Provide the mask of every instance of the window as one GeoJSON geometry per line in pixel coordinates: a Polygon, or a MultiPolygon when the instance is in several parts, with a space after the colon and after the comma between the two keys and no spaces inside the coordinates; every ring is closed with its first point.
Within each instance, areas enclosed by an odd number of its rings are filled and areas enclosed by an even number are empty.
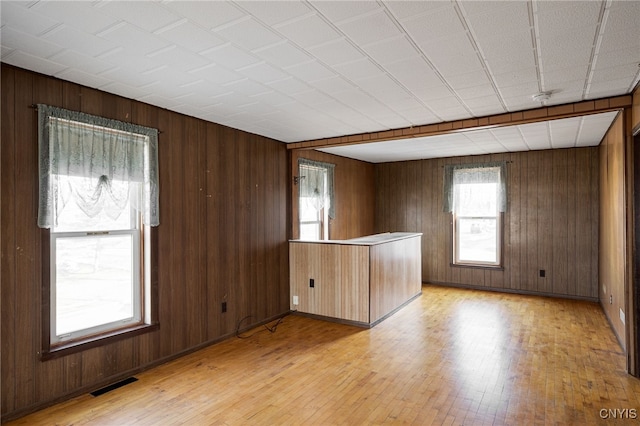
{"type": "Polygon", "coordinates": [[[501,265],[502,219],[501,213],[505,208],[504,165],[491,163],[483,165],[470,165],[448,166],[445,172],[445,201],[451,203],[448,207],[452,214],[452,233],[453,237],[452,250],[453,264],[460,265],[496,267],[501,265]]]}
{"type": "Polygon", "coordinates": [[[299,186],[299,239],[304,240],[325,240],[329,239],[329,218],[333,218],[333,171],[334,165],[303,159],[299,159],[299,174],[298,178],[299,186]]]}
{"type": "Polygon", "coordinates": [[[151,226],[158,225],[157,146],[157,130],[101,118],[39,104],[40,194],[38,226],[48,229],[49,271],[44,271],[49,303],[43,309],[46,353],[143,328],[154,322],[151,295],[151,226]]]}

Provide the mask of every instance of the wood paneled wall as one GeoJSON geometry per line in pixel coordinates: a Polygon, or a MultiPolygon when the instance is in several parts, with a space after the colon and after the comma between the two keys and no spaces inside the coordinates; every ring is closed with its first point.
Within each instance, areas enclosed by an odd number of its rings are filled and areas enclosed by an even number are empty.
{"type": "Polygon", "coordinates": [[[282,143],[180,114],[2,64],[2,130],[0,162],[2,204],[0,209],[1,255],[1,400],[3,421],[77,393],[92,390],[149,366],[233,334],[241,318],[243,327],[263,322],[289,310],[288,232],[289,214],[287,149],[282,143]],[[161,131],[159,141],[161,224],[157,229],[158,253],[159,330],[154,332],[48,361],[41,361],[41,230],[36,226],[38,190],[37,113],[30,105],[44,103],[156,128],[161,131]],[[221,301],[227,301],[228,312],[221,313],[221,301]]]}
{"type": "Polygon", "coordinates": [[[422,232],[422,281],[428,282],[596,300],[598,296],[598,148],[578,148],[437,159],[379,164],[375,166],[376,184],[376,232],[422,232]],[[443,168],[445,164],[497,161],[507,160],[508,210],[503,217],[503,270],[457,267],[451,267],[451,214],[443,212],[443,168]],[[546,271],[546,278],[538,276],[541,269],[546,271]]]}
{"type": "Polygon", "coordinates": [[[599,291],[601,304],[622,346],[626,348],[626,339],[625,324],[621,319],[621,311],[626,313],[625,272],[626,264],[626,225],[625,176],[625,139],[624,116],[620,113],[607,133],[600,146],[600,173],[599,178],[600,194],[599,291]]]}
{"type": "MultiPolygon", "coordinates": [[[[330,220],[329,239],[348,239],[374,234],[374,199],[375,195],[374,186],[374,164],[313,150],[292,150],[291,172],[293,177],[298,175],[298,158],[303,158],[335,164],[334,185],[335,189],[336,219],[330,220]]],[[[299,234],[298,213],[298,189],[297,185],[292,185],[292,195],[293,238],[298,238],[299,234]]]]}
{"type": "Polygon", "coordinates": [[[636,132],[640,131],[640,83],[635,89],[633,93],[632,118],[632,123],[631,128],[635,130],[636,132]]]}

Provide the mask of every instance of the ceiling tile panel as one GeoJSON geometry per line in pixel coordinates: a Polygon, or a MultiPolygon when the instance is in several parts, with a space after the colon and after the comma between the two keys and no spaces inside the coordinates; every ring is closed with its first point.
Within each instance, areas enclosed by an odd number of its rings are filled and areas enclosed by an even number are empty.
{"type": "MultiPolygon", "coordinates": [[[[432,67],[429,66],[422,57],[412,57],[393,63],[384,65],[384,68],[394,76],[399,81],[404,85],[412,90],[418,90],[433,87],[442,87],[443,83],[441,79],[437,74],[432,67]]],[[[451,95],[451,91],[447,90],[446,96],[451,95]]]]}
{"type": "Polygon", "coordinates": [[[255,98],[265,104],[272,105],[273,107],[277,107],[284,104],[291,103],[295,103],[295,99],[274,90],[271,91],[251,96],[255,98]]]}
{"type": "Polygon", "coordinates": [[[246,16],[245,12],[232,3],[224,1],[169,1],[162,5],[177,15],[188,18],[192,22],[201,26],[207,29],[212,29],[218,27],[246,16]]]}
{"type": "Polygon", "coordinates": [[[308,106],[313,106],[330,103],[328,102],[333,102],[333,100],[331,97],[318,90],[314,89],[309,91],[296,94],[291,97],[303,103],[308,106]]]}
{"type": "Polygon", "coordinates": [[[141,73],[148,71],[152,69],[158,68],[158,64],[148,57],[140,55],[135,55],[129,51],[127,51],[122,48],[113,50],[104,55],[102,55],[97,58],[102,60],[117,67],[125,66],[132,74],[141,73]]]}
{"type": "Polygon", "coordinates": [[[252,19],[243,19],[216,29],[215,30],[218,34],[240,47],[245,49],[251,51],[280,42],[284,41],[284,39],[271,30],[256,21],[252,19]]]}
{"type": "Polygon", "coordinates": [[[507,87],[520,85],[525,83],[536,82],[538,81],[538,79],[535,68],[526,68],[518,71],[510,72],[502,74],[494,74],[493,79],[499,87],[507,87]]]}
{"type": "Polygon", "coordinates": [[[465,28],[460,20],[452,3],[445,3],[446,7],[439,7],[427,14],[410,17],[401,21],[402,25],[411,37],[420,44],[436,39],[441,39],[457,33],[465,33],[465,28]]]}
{"type": "Polygon", "coordinates": [[[396,62],[419,55],[419,53],[403,34],[400,36],[384,40],[371,44],[363,46],[363,50],[376,62],[383,65],[396,62]]]}
{"type": "Polygon", "coordinates": [[[351,40],[360,45],[364,45],[377,42],[389,38],[395,37],[402,34],[393,22],[384,11],[366,15],[339,25],[338,26],[351,40]]]}
{"type": "Polygon", "coordinates": [[[326,79],[335,76],[334,72],[319,62],[313,61],[286,68],[286,72],[302,80],[310,82],[317,80],[326,79]]]}
{"type": "Polygon", "coordinates": [[[100,33],[99,39],[103,39],[102,43],[113,45],[125,47],[128,50],[140,55],[147,55],[151,53],[170,46],[174,44],[140,29],[130,24],[126,23],[100,33]]]}
{"type": "Polygon", "coordinates": [[[403,20],[416,17],[433,12],[435,9],[451,7],[446,2],[436,1],[394,1],[385,3],[388,10],[399,20],[403,20]]]}
{"type": "Polygon", "coordinates": [[[602,83],[613,79],[614,80],[622,79],[628,81],[628,84],[632,84],[633,80],[632,76],[638,72],[640,64],[640,48],[639,51],[638,62],[625,64],[623,65],[608,67],[598,67],[594,72],[591,82],[596,83],[602,83]]]}
{"type": "Polygon", "coordinates": [[[215,84],[225,84],[245,78],[245,77],[238,73],[221,66],[218,66],[214,64],[212,64],[189,71],[189,73],[194,81],[199,79],[203,79],[215,84]]]}
{"type": "MultiPolygon", "coordinates": [[[[482,39],[496,36],[496,23],[500,24],[500,32],[505,40],[510,39],[512,34],[517,34],[525,32],[529,32],[530,24],[527,3],[515,1],[509,1],[505,6],[489,10],[484,13],[472,13],[474,14],[465,13],[465,18],[475,37],[476,35],[481,41],[482,39]]],[[[461,5],[466,12],[466,6],[470,3],[466,2],[461,5]]]]}
{"type": "Polygon", "coordinates": [[[315,15],[310,15],[297,20],[286,23],[275,27],[279,33],[301,47],[306,48],[328,42],[340,38],[341,34],[319,17],[315,15]]]}
{"type": "Polygon", "coordinates": [[[52,56],[48,59],[82,71],[86,73],[95,74],[99,74],[114,68],[117,66],[106,61],[92,57],[87,56],[70,50],[65,50],[57,54],[52,56]]]}
{"type": "MultiPolygon", "coordinates": [[[[444,76],[448,84],[455,90],[489,84],[490,82],[486,74],[483,72],[473,71],[475,72],[467,72],[462,74],[448,75],[444,76]]],[[[516,75],[509,74],[504,76],[497,76],[502,80],[507,81],[508,78],[518,79],[516,75]]]]}
{"type": "MultiPolygon", "coordinates": [[[[43,35],[43,39],[59,45],[67,47],[67,48],[89,56],[96,56],[118,47],[118,43],[87,33],[81,31],[63,24],[59,26],[43,35]]],[[[127,43],[131,43],[131,40],[127,40],[127,43]]],[[[140,36],[144,36],[143,32],[140,36]]]]}
{"type": "Polygon", "coordinates": [[[289,42],[282,42],[261,49],[255,50],[253,53],[257,56],[265,60],[278,67],[284,68],[311,61],[312,57],[305,52],[289,42]]]}
{"type": "Polygon", "coordinates": [[[566,28],[584,27],[588,26],[592,28],[597,24],[600,15],[601,1],[571,1],[561,2],[541,1],[536,3],[538,26],[541,34],[559,35],[560,32],[564,32],[566,28]],[[557,3],[561,3],[559,8],[557,3]]]}
{"type": "Polygon", "coordinates": [[[159,65],[166,64],[170,64],[171,68],[185,72],[200,68],[211,64],[211,61],[204,57],[195,53],[188,51],[181,47],[177,46],[172,49],[163,49],[155,53],[150,54],[147,56],[159,65]]]}
{"type": "MultiPolygon", "coordinates": [[[[122,20],[118,17],[115,17],[105,13],[103,8],[94,6],[93,2],[73,2],[73,7],[61,7],[54,2],[46,1],[40,1],[30,8],[38,14],[51,19],[68,24],[81,31],[89,33],[96,34],[122,20]]],[[[3,0],[2,12],[5,13],[4,6],[5,2],[3,0]]]]}
{"type": "Polygon", "coordinates": [[[311,90],[311,86],[303,82],[296,78],[292,77],[289,77],[285,79],[272,82],[269,83],[268,86],[286,95],[291,96],[301,92],[305,92],[311,90]]]}
{"type": "Polygon", "coordinates": [[[37,56],[31,55],[22,51],[16,50],[9,55],[7,59],[12,65],[27,69],[38,69],[40,73],[47,75],[54,75],[62,71],[67,68],[66,66],[37,56]]]}
{"type": "Polygon", "coordinates": [[[243,1],[237,4],[243,9],[252,15],[258,20],[263,22],[268,25],[272,25],[276,26],[281,23],[297,19],[314,11],[310,7],[303,3],[299,2],[274,0],[270,1],[243,1]]]}
{"type": "Polygon", "coordinates": [[[341,76],[336,76],[328,78],[314,81],[309,83],[309,85],[323,91],[328,94],[336,93],[344,91],[352,90],[354,87],[354,85],[341,76]]]}
{"type": "Polygon", "coordinates": [[[631,31],[624,31],[606,30],[603,36],[598,53],[607,52],[612,52],[620,50],[626,50],[637,53],[640,48],[640,30],[636,28],[631,31]]]}
{"type": "Polygon", "coordinates": [[[550,70],[588,64],[591,56],[595,30],[593,27],[580,27],[567,30],[558,30],[551,33],[541,33],[539,42],[542,53],[541,58],[543,70],[550,70]]]}
{"type": "MultiPolygon", "coordinates": [[[[0,2],[0,22],[2,27],[10,27],[13,25],[19,25],[20,32],[35,36],[39,35],[47,31],[60,24],[61,21],[40,13],[35,13],[35,11],[26,7],[29,4],[25,2],[5,1],[0,2]]],[[[4,29],[2,36],[4,37],[4,29]]]]}
{"type": "Polygon", "coordinates": [[[238,69],[237,73],[241,74],[257,82],[264,83],[268,83],[284,79],[290,77],[288,73],[283,72],[282,70],[264,62],[262,62],[238,69]]]}
{"type": "Polygon", "coordinates": [[[245,51],[237,47],[230,43],[224,43],[226,44],[200,52],[200,54],[217,64],[222,65],[230,69],[237,69],[260,62],[260,59],[253,54],[245,51]]]}
{"type": "Polygon", "coordinates": [[[510,34],[508,43],[505,42],[505,38],[501,35],[487,36],[481,37],[477,39],[483,54],[492,72],[505,72],[514,71],[529,67],[535,67],[535,55],[531,33],[527,30],[520,33],[510,34]]]}
{"type": "Polygon", "coordinates": [[[382,74],[385,72],[380,67],[375,64],[369,59],[361,59],[355,61],[335,66],[332,68],[346,78],[352,80],[356,80],[382,74]]]}
{"type": "Polygon", "coordinates": [[[343,38],[335,40],[307,50],[320,61],[328,65],[333,66],[350,62],[364,58],[360,51],[349,42],[343,38]]]}
{"type": "Polygon", "coordinates": [[[624,78],[622,79],[614,80],[610,80],[605,82],[597,83],[590,83],[587,90],[586,99],[595,99],[609,96],[613,96],[614,94],[624,92],[628,92],[632,89],[630,86],[630,78],[624,78]]]}
{"type": "Polygon", "coordinates": [[[31,55],[44,58],[50,57],[60,53],[66,50],[61,45],[24,33],[9,26],[4,26],[2,30],[0,41],[4,47],[14,50],[19,50],[31,55]]]}
{"type": "Polygon", "coordinates": [[[98,7],[100,12],[110,16],[127,22],[147,32],[152,32],[180,19],[181,18],[170,10],[159,6],[153,2],[139,1],[136,2],[112,1],[100,3],[98,7]]]}
{"type": "Polygon", "coordinates": [[[373,12],[380,9],[380,6],[375,2],[363,0],[357,0],[344,2],[334,1],[310,1],[311,5],[325,16],[331,21],[337,23],[352,19],[352,18],[373,12]]]}
{"type": "Polygon", "coordinates": [[[206,30],[199,26],[183,20],[180,25],[172,26],[165,31],[159,32],[155,32],[163,39],[169,42],[174,43],[186,49],[196,53],[223,45],[225,42],[210,31],[206,30]]]}
{"type": "MultiPolygon", "coordinates": [[[[267,86],[251,80],[245,79],[247,80],[239,80],[225,84],[224,87],[232,90],[237,93],[250,97],[255,97],[261,94],[272,92],[272,89],[267,86]]],[[[258,102],[257,98],[255,101],[258,102]]]]}
{"type": "MultiPolygon", "coordinates": [[[[111,81],[110,79],[99,76],[92,73],[88,73],[78,69],[74,68],[68,68],[61,72],[56,74],[56,77],[69,81],[75,81],[79,84],[84,85],[90,87],[96,87],[100,88],[110,83],[111,81]]],[[[133,95],[133,93],[126,93],[127,97],[131,98],[133,95]]]]}

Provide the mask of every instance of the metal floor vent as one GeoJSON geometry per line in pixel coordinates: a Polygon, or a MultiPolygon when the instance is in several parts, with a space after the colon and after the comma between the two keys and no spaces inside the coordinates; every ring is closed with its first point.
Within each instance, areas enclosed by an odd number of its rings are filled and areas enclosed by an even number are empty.
{"type": "Polygon", "coordinates": [[[138,380],[138,379],[134,377],[130,377],[125,379],[107,386],[90,393],[92,396],[96,397],[126,385],[134,382],[138,380]]]}

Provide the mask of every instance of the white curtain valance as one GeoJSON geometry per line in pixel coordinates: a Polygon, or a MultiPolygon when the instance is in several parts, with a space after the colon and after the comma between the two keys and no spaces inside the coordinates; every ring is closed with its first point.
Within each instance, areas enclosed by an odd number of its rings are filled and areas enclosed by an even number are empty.
{"type": "Polygon", "coordinates": [[[39,184],[39,201],[38,224],[41,228],[51,228],[54,220],[69,201],[73,200],[87,216],[92,217],[103,211],[113,219],[118,217],[128,202],[142,213],[144,223],[151,226],[159,225],[158,189],[158,162],[157,158],[158,130],[150,128],[51,106],[38,104],[39,184]],[[130,197],[141,192],[141,197],[130,197]]]}
{"type": "Polygon", "coordinates": [[[498,212],[505,212],[507,208],[506,171],[506,161],[500,162],[494,162],[470,164],[465,164],[445,165],[443,186],[444,192],[443,200],[444,202],[443,211],[452,213],[453,209],[454,190],[455,184],[476,183],[498,183],[498,212]]]}
{"type": "Polygon", "coordinates": [[[299,173],[299,197],[305,197],[311,204],[314,209],[319,210],[325,207],[325,195],[329,200],[329,207],[328,216],[335,220],[334,181],[334,173],[335,165],[333,164],[300,158],[298,159],[299,173]],[[324,178],[326,172],[326,186],[324,178]]]}

